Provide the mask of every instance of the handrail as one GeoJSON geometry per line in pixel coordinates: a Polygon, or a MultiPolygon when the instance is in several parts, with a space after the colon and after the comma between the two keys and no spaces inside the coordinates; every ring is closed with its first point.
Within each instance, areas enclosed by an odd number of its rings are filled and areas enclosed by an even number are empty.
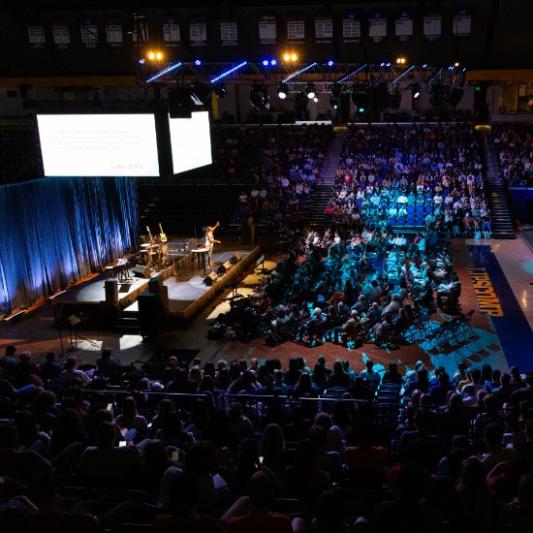
{"type": "MultiPolygon", "coordinates": [[[[272,400],[280,400],[294,402],[324,402],[328,403],[335,402],[363,404],[373,403],[371,400],[367,400],[352,398],[343,398],[325,397],[319,395],[315,397],[297,397],[289,395],[234,393],[221,392],[217,396],[232,399],[251,399],[259,401],[272,400]]],[[[140,394],[153,397],[186,398],[194,399],[195,398],[208,398],[211,396],[207,393],[179,393],[163,391],[143,391],[139,390],[131,391],[120,389],[115,390],[111,389],[96,390],[90,389],[80,389],[82,394],[97,396],[130,396],[134,394],[140,394]]],[[[400,406],[401,402],[383,402],[376,398],[374,398],[375,403],[384,406],[388,405],[395,406],[400,406]]]]}

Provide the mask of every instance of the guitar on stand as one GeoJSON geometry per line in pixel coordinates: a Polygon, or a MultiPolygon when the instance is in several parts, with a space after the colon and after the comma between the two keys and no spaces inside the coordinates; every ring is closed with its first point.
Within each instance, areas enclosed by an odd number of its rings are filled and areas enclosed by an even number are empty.
{"type": "Polygon", "coordinates": [[[160,236],[159,234],[160,240],[160,242],[163,244],[167,243],[168,241],[167,235],[164,232],[162,226],[162,225],[159,221],[160,236]]]}
{"type": "Polygon", "coordinates": [[[150,227],[147,224],[146,229],[150,240],[150,244],[155,244],[155,240],[152,234],[151,233],[150,227]]]}

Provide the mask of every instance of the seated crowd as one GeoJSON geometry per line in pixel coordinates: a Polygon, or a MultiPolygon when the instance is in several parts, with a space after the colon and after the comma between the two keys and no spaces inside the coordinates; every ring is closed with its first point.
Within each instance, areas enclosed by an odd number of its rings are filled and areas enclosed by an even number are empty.
{"type": "Polygon", "coordinates": [[[502,175],[507,185],[511,187],[533,187],[533,131],[531,125],[525,124],[496,124],[492,126],[494,144],[499,151],[499,156],[502,175]]]}
{"type": "Polygon", "coordinates": [[[310,346],[317,346],[327,341],[353,347],[369,341],[381,346],[405,342],[405,334],[417,318],[429,317],[435,308],[435,303],[447,310],[455,309],[461,288],[459,279],[453,270],[452,261],[437,233],[430,231],[412,238],[393,233],[387,228],[366,227],[359,224],[356,229],[349,231],[329,229],[324,232],[312,230],[294,240],[287,255],[258,289],[248,297],[232,299],[230,311],[219,316],[209,333],[212,338],[226,337],[244,340],[265,335],[267,343],[272,344],[294,341],[310,346]]]}
{"type": "Polygon", "coordinates": [[[331,369],[321,357],[311,369],[302,358],[293,358],[285,371],[278,360],[193,363],[182,367],[172,355],[158,371],[121,367],[120,361],[104,350],[95,367],[78,368],[73,357],[59,363],[51,353],[43,365],[35,364],[28,352],[18,355],[11,345],[0,362],[0,482],[0,530],[5,533],[46,531],[63,532],[136,531],[173,532],[263,532],[326,533],[416,531],[525,533],[533,530],[533,373],[523,378],[516,367],[505,373],[486,364],[480,369],[461,364],[453,376],[440,367],[431,373],[421,361],[403,375],[394,363],[378,372],[370,360],[362,372],[353,371],[347,361],[336,361],[331,369]]]}
{"type": "Polygon", "coordinates": [[[248,143],[255,146],[253,156],[255,161],[250,165],[249,184],[248,189],[242,191],[239,197],[240,209],[237,215],[238,220],[245,220],[252,215],[257,223],[266,225],[277,224],[287,221],[298,222],[302,219],[303,213],[312,192],[320,181],[320,166],[331,137],[331,127],[311,125],[305,126],[266,128],[247,128],[248,143]]]}
{"type": "Polygon", "coordinates": [[[343,152],[335,180],[334,194],[326,208],[326,215],[338,223],[352,223],[362,218],[375,226],[426,226],[446,231],[449,236],[491,236],[490,212],[483,191],[482,167],[480,151],[471,125],[416,125],[404,126],[352,128],[346,137],[343,152]]]}

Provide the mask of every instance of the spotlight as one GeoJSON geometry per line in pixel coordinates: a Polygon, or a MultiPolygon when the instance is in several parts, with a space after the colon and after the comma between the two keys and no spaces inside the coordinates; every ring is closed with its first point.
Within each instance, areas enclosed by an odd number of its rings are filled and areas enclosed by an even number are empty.
{"type": "Polygon", "coordinates": [[[314,84],[310,83],[308,83],[306,90],[307,97],[311,100],[311,99],[315,98],[316,94],[316,90],[314,84]]]}
{"type": "Polygon", "coordinates": [[[336,111],[339,109],[339,101],[337,98],[333,97],[331,97],[330,100],[330,104],[333,110],[336,111]]]}
{"type": "Polygon", "coordinates": [[[386,63],[385,62],[381,62],[379,66],[381,67],[385,67],[386,65],[386,63]]]}
{"type": "Polygon", "coordinates": [[[250,98],[249,96],[250,103],[253,109],[260,112],[264,111],[268,111],[271,107],[267,90],[264,85],[252,85],[250,92],[250,98]]]}
{"type": "Polygon", "coordinates": [[[318,103],[319,100],[318,97],[315,96],[313,99],[313,102],[318,103]]]}
{"type": "Polygon", "coordinates": [[[267,66],[269,65],[269,61],[266,59],[265,58],[262,62],[263,66],[267,66]]]}
{"type": "Polygon", "coordinates": [[[332,84],[331,88],[331,92],[334,97],[338,98],[340,97],[342,93],[342,89],[340,85],[336,82],[332,84]]]}
{"type": "Polygon", "coordinates": [[[194,62],[194,63],[196,66],[200,66],[202,63],[203,62],[199,59],[196,59],[194,62]]]}
{"type": "Polygon", "coordinates": [[[365,108],[363,107],[359,107],[358,109],[358,113],[363,113],[365,112],[365,108]]]}
{"type": "Polygon", "coordinates": [[[286,99],[289,91],[288,85],[284,82],[280,82],[278,86],[278,98],[282,100],[286,99]]]}
{"type": "Polygon", "coordinates": [[[420,94],[420,93],[421,92],[417,91],[413,94],[413,98],[415,99],[419,98],[420,94]]]}
{"type": "Polygon", "coordinates": [[[138,62],[139,64],[143,64],[145,63],[145,59],[143,58],[139,59],[138,62]]]}
{"type": "Polygon", "coordinates": [[[332,60],[328,60],[327,62],[327,66],[331,67],[332,66],[334,65],[334,61],[332,60]]]}
{"type": "Polygon", "coordinates": [[[277,65],[277,60],[275,59],[270,59],[272,60],[270,62],[271,66],[273,66],[277,65]]]}
{"type": "Polygon", "coordinates": [[[290,62],[291,60],[291,54],[287,53],[284,53],[282,57],[285,62],[290,62]]]}
{"type": "Polygon", "coordinates": [[[214,86],[214,91],[216,95],[219,99],[223,99],[227,91],[227,90],[224,84],[218,84],[214,86]]]}
{"type": "Polygon", "coordinates": [[[416,82],[412,82],[414,83],[411,83],[411,88],[413,99],[418,99],[420,96],[420,84],[416,82]]]}
{"type": "Polygon", "coordinates": [[[460,65],[460,63],[459,62],[455,62],[454,65],[454,67],[458,68],[460,65]]]}
{"type": "Polygon", "coordinates": [[[386,65],[387,67],[391,67],[392,63],[391,62],[387,62],[386,65]]]}
{"type": "Polygon", "coordinates": [[[396,59],[396,64],[398,65],[402,65],[406,64],[407,61],[405,57],[403,56],[398,56],[396,59]]]}
{"type": "Polygon", "coordinates": [[[164,58],[164,53],[160,50],[155,49],[151,49],[147,51],[146,55],[146,59],[153,62],[161,62],[164,58]]]}
{"type": "Polygon", "coordinates": [[[298,54],[293,52],[290,57],[291,61],[294,62],[298,61],[299,57],[298,54]]]}
{"type": "Polygon", "coordinates": [[[428,67],[428,64],[423,64],[422,67],[424,69],[428,67]]]}
{"type": "Polygon", "coordinates": [[[366,89],[359,87],[355,86],[352,93],[352,100],[355,106],[359,108],[360,107],[364,107],[368,103],[369,99],[369,95],[366,89]]]}

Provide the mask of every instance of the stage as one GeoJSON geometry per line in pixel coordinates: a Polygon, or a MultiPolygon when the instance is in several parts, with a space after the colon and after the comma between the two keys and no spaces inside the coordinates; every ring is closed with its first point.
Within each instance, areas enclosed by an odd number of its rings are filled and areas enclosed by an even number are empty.
{"type": "Polygon", "coordinates": [[[254,263],[260,255],[260,247],[250,248],[236,247],[230,250],[225,249],[213,255],[214,268],[203,268],[193,263],[192,255],[184,256],[182,261],[166,267],[149,278],[134,276],[129,283],[118,283],[118,299],[114,302],[106,300],[106,281],[114,279],[112,272],[105,272],[85,282],[73,286],[52,299],[54,307],[61,310],[63,317],[73,314],[82,314],[90,321],[104,322],[107,326],[112,325],[122,311],[133,317],[138,311],[138,296],[150,289],[150,280],[160,280],[166,289],[168,300],[164,305],[171,322],[179,323],[188,321],[231,284],[239,280],[254,263]],[[225,273],[217,276],[210,286],[204,282],[210,271],[216,272],[223,263],[230,267],[225,273]],[[229,266],[232,258],[236,258],[236,263],[229,266]]]}

